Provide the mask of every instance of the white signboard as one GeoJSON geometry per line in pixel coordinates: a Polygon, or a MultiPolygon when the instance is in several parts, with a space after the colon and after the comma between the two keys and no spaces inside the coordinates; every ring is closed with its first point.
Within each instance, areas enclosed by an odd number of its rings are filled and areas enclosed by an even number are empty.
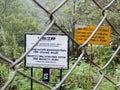
{"type": "MultiPolygon", "coordinates": [[[[68,68],[68,37],[64,35],[44,35],[46,36],[42,37],[42,39],[33,49],[26,57],[26,67],[34,67],[49,68],[66,68],[64,69],[68,68]]],[[[40,35],[28,34],[26,34],[26,51],[28,51],[35,43],[36,42],[37,42],[40,37],[40,35]]]]}

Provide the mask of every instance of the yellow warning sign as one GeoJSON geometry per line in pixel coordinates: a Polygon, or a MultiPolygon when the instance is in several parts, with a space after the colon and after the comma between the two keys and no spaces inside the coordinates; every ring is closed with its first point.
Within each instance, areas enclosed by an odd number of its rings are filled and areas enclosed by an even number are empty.
{"type": "MultiPolygon", "coordinates": [[[[101,26],[96,33],[88,43],[89,44],[104,45],[109,45],[110,43],[110,35],[111,27],[107,26],[101,26]]],[[[74,36],[74,40],[79,44],[83,44],[93,32],[95,30],[96,26],[84,26],[86,27],[82,27],[75,30],[74,36]]]]}

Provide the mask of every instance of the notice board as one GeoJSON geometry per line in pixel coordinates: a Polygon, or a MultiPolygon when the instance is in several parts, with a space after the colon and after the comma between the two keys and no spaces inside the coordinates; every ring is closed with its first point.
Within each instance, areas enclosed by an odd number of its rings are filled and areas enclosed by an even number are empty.
{"type": "MultiPolygon", "coordinates": [[[[111,28],[108,26],[101,26],[96,33],[88,43],[89,44],[104,45],[109,45],[110,43],[110,34],[111,28]]],[[[74,36],[74,40],[79,44],[83,44],[93,32],[95,30],[96,26],[84,26],[86,27],[79,28],[75,30],[74,36]]]]}
{"type": "MultiPolygon", "coordinates": [[[[67,69],[68,67],[68,37],[65,35],[44,35],[46,36],[42,37],[41,41],[32,49],[28,55],[26,55],[25,66],[28,67],[34,67],[49,68],[60,68],[67,69]]],[[[27,34],[25,35],[26,41],[26,46],[25,44],[26,50],[27,52],[39,39],[41,35],[31,34],[27,34]]]]}

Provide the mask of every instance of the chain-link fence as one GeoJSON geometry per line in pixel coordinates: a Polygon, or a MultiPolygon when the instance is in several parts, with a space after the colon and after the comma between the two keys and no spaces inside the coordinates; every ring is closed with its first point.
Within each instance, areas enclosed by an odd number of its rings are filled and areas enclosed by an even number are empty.
{"type": "MultiPolygon", "coordinates": [[[[14,62],[6,57],[5,57],[2,55],[0,55],[0,59],[5,61],[5,62],[10,64],[10,67],[14,72],[9,80],[4,84],[0,90],[4,90],[9,86],[16,76],[18,74],[19,74],[31,80],[32,80],[37,83],[44,86],[45,87],[51,90],[57,90],[64,82],[69,76],[76,67],[79,62],[81,61],[83,56],[84,56],[85,52],[85,47],[87,44],[92,38],[96,33],[102,25],[105,22],[103,21],[107,21],[107,22],[118,35],[120,35],[120,34],[115,28],[113,24],[112,26],[112,24],[107,17],[109,16],[109,12],[108,14],[109,9],[116,1],[117,0],[112,0],[104,6],[103,6],[99,4],[101,0],[99,2],[96,0],[92,0],[96,6],[97,5],[102,11],[102,15],[103,15],[101,20],[95,29],[89,37],[83,44],[79,46],[79,50],[81,53],[76,61],[73,65],[68,71],[61,81],[57,84],[56,85],[55,87],[52,87],[45,83],[41,81],[37,80],[34,78],[24,73],[18,69],[19,66],[23,60],[26,55],[40,42],[42,37],[51,29],[55,26],[56,27],[60,30],[65,34],[74,42],[74,39],[60,27],[58,23],[57,25],[55,13],[58,12],[59,9],[66,4],[69,0],[62,0],[60,4],[55,7],[52,11],[48,11],[45,6],[44,6],[39,2],[37,0],[33,0],[33,2],[39,6],[39,8],[43,9],[45,13],[46,12],[47,13],[49,17],[50,23],[47,27],[43,32],[41,35],[41,36],[37,42],[27,51],[23,54],[17,59],[14,61],[16,62],[14,62]]],[[[93,65],[95,65],[99,67],[98,72],[100,72],[101,76],[101,77],[98,82],[94,87],[93,90],[97,90],[99,86],[102,82],[104,78],[105,78],[114,85],[115,85],[116,89],[120,86],[120,84],[116,84],[114,81],[114,80],[109,79],[104,71],[107,66],[109,65],[120,49],[120,46],[118,46],[118,47],[106,64],[102,67],[100,67],[97,65],[92,61],[91,61],[93,65]]]]}

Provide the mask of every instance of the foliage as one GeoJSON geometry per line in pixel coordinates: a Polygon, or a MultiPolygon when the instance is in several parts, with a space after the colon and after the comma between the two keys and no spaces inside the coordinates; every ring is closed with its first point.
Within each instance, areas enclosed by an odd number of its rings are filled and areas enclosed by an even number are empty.
{"type": "MultiPolygon", "coordinates": [[[[38,29],[37,30],[37,25],[36,20],[32,17],[29,16],[29,17],[24,16],[25,12],[22,11],[26,11],[22,8],[20,8],[22,4],[23,3],[20,3],[15,0],[8,0],[10,1],[5,0],[3,1],[1,1],[5,4],[3,8],[3,13],[0,14],[0,32],[1,36],[0,37],[1,37],[0,44],[1,47],[0,48],[1,52],[0,53],[4,55],[13,60],[14,59],[18,58],[22,53],[23,51],[24,41],[23,43],[24,37],[24,33],[27,32],[34,32],[32,31],[36,32],[38,29]]],[[[2,8],[2,5],[1,6],[2,8]]]]}
{"type": "MultiPolygon", "coordinates": [[[[73,72],[68,78],[63,85],[63,89],[61,90],[87,90],[88,86],[89,86],[87,82],[88,82],[88,64],[83,61],[80,63],[80,66],[77,66],[75,70],[73,72]]],[[[99,75],[99,71],[98,73],[97,70],[91,66],[90,73],[90,85],[91,89],[93,86],[91,85],[95,85],[97,83],[99,75]]]]}
{"type": "Polygon", "coordinates": [[[103,81],[99,88],[97,89],[100,90],[116,90],[114,85],[107,81],[103,81]]]}
{"type": "MultiPolygon", "coordinates": [[[[114,52],[112,48],[110,47],[112,46],[98,46],[94,47],[93,45],[93,56],[95,63],[96,63],[101,66],[101,67],[105,65],[111,57],[114,52]]],[[[110,65],[106,68],[106,72],[108,72],[112,70],[110,69],[115,69],[116,64],[117,63],[113,60],[110,65]]]]}
{"type": "MultiPolygon", "coordinates": [[[[0,54],[4,55],[5,56],[14,61],[15,60],[20,57],[24,50],[24,33],[27,32],[40,32],[44,30],[49,23],[48,20],[48,16],[43,12],[38,10],[37,6],[33,5],[31,7],[31,4],[26,1],[24,5],[23,3],[18,1],[19,0],[0,0],[0,50],[0,54]]],[[[102,17],[101,11],[92,1],[88,0],[75,0],[75,4],[73,0],[69,0],[69,2],[67,3],[59,10],[54,14],[57,23],[65,32],[70,33],[71,37],[73,34],[74,28],[73,28],[75,24],[82,25],[97,25],[102,17]],[[75,5],[75,8],[72,6],[75,5]]],[[[90,84],[88,84],[89,79],[88,78],[88,69],[89,63],[83,61],[78,64],[78,65],[74,71],[68,78],[62,86],[62,90],[87,90],[89,85],[92,89],[94,85],[95,86],[99,79],[100,74],[96,68],[91,65],[90,68],[90,84]]],[[[89,46],[87,49],[88,54],[93,56],[93,60],[94,62],[102,67],[106,64],[114,52],[114,51],[112,46],[95,46],[91,47],[93,48],[92,53],[89,46]]],[[[14,80],[10,86],[8,88],[9,90],[13,90],[13,88],[17,90],[29,90],[30,88],[30,80],[18,74],[17,74],[14,80]]],[[[120,6],[119,8],[120,1],[118,0],[117,0],[115,4],[110,8],[108,14],[109,12],[108,18],[118,31],[119,31],[120,25],[119,26],[120,18],[120,13],[118,13],[120,10],[120,6]]],[[[114,59],[111,63],[105,70],[108,76],[112,77],[112,79],[118,83],[119,83],[120,77],[119,78],[120,72],[120,66],[116,63],[119,63],[114,59]]],[[[11,72],[13,71],[8,69],[9,64],[7,64],[7,67],[0,59],[0,87],[4,86],[3,85],[7,80],[13,72],[11,72]]],[[[47,10],[52,10],[62,1],[58,0],[50,0],[42,1],[44,0],[39,0],[43,5],[47,6],[47,10]]],[[[103,80],[103,81],[99,88],[101,90],[115,90],[113,85],[109,82],[107,80],[103,80]]],[[[59,70],[51,70],[51,82],[58,82],[59,80],[59,70]]],[[[42,70],[38,69],[34,69],[34,76],[37,80],[41,80],[42,76],[42,70]]],[[[34,83],[33,87],[34,89],[35,90],[45,90],[47,89],[38,84],[34,83]]],[[[98,3],[103,7],[111,0],[99,0],[98,3]]],[[[118,36],[112,36],[111,40],[115,43],[119,44],[118,36]]],[[[30,70],[24,70],[23,68],[23,64],[21,65],[22,69],[21,69],[25,74],[30,75],[30,70]]],[[[70,68],[75,62],[75,61],[73,57],[71,55],[70,60],[70,68]]],[[[55,27],[54,26],[53,31],[56,33],[55,31],[59,29],[55,27]]],[[[65,75],[68,70],[66,70],[62,72],[65,75]]],[[[106,23],[104,23],[104,25],[109,25],[106,23]]],[[[25,0],[20,0],[24,2],[25,2],[25,0]]],[[[55,85],[50,85],[53,86],[55,85]]]]}
{"type": "Polygon", "coordinates": [[[0,62],[0,87],[2,87],[6,81],[8,76],[9,71],[8,67],[7,69],[5,64],[1,64],[0,62]]]}

